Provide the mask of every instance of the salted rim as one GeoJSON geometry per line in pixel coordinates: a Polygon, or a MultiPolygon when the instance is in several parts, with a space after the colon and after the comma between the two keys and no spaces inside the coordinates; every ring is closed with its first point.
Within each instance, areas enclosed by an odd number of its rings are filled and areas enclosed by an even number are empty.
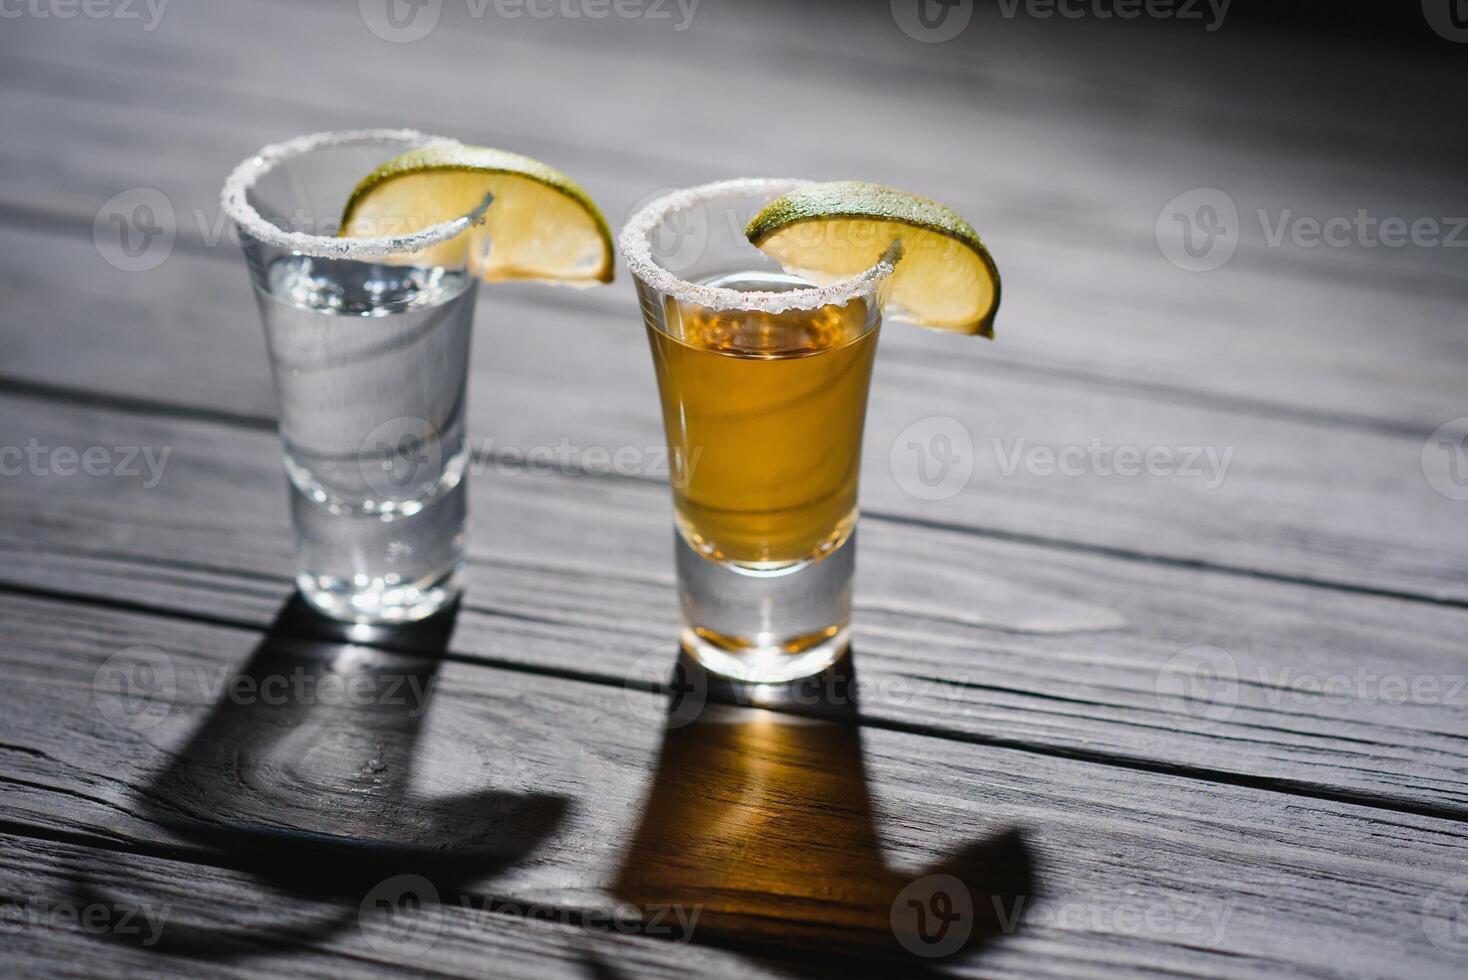
{"type": "Polygon", "coordinates": [[[416,251],[453,238],[478,219],[478,212],[433,225],[408,235],[345,238],[288,231],[265,219],[248,201],[248,191],[263,177],[284,161],[321,149],[358,144],[389,142],[416,143],[418,147],[461,145],[458,140],[433,135],[410,129],[362,129],[311,133],[266,146],[239,164],[228,177],[221,192],[220,203],[226,214],[251,238],[272,246],[315,257],[358,259],[383,257],[390,254],[416,251]]]}
{"type": "Polygon", "coordinates": [[[713,309],[735,309],[776,313],[792,310],[810,310],[832,305],[844,305],[858,295],[868,292],[893,273],[893,263],[886,257],[862,273],[825,286],[810,286],[782,292],[768,291],[744,291],[695,283],[682,279],[656,262],[651,253],[651,233],[669,213],[729,197],[769,192],[772,199],[790,191],[810,185],[812,181],[789,178],[745,178],[715,182],[675,191],[651,201],[628,220],[620,233],[618,246],[631,272],[643,283],[679,300],[713,309]]]}

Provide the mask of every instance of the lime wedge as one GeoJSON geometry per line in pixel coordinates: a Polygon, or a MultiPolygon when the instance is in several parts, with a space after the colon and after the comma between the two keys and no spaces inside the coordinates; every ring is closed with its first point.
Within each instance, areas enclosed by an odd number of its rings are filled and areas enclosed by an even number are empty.
{"type": "Polygon", "coordinates": [[[993,338],[993,322],[1000,298],[1000,277],[993,259],[972,226],[949,208],[933,200],[887,187],[855,180],[808,185],[776,199],[757,214],[744,231],[750,242],[779,261],[786,270],[824,284],[858,274],[876,264],[896,241],[901,251],[890,284],[886,315],[933,328],[993,338]]]}
{"type": "MultiPolygon", "coordinates": [[[[612,281],[614,265],[612,241],[606,220],[586,192],[562,172],[531,158],[498,149],[457,145],[420,148],[391,159],[364,178],[352,192],[344,210],[341,235],[355,237],[406,234],[471,213],[493,195],[481,223],[470,229],[470,265],[485,281],[534,280],[573,285],[593,285],[612,281]]],[[[434,250],[462,249],[462,241],[435,245],[434,250]]]]}

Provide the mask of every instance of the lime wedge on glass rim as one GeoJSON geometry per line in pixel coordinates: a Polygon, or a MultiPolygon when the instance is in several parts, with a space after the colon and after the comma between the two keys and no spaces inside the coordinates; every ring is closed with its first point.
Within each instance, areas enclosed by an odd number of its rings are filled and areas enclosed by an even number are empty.
{"type": "Polygon", "coordinates": [[[972,226],[948,207],[927,198],[864,181],[817,183],[791,191],[767,205],[749,223],[744,233],[751,243],[780,262],[786,271],[824,284],[861,273],[876,264],[896,242],[900,252],[890,282],[885,315],[932,328],[993,338],[993,323],[1000,299],[1000,276],[995,262],[972,226]]]}
{"type": "MultiPolygon", "coordinates": [[[[341,235],[351,237],[407,234],[475,212],[492,195],[492,201],[469,232],[471,267],[485,281],[533,280],[585,287],[612,281],[614,264],[611,234],[604,216],[584,190],[561,171],[528,157],[499,149],[458,145],[439,145],[412,150],[387,161],[357,184],[344,209],[341,235]]],[[[433,261],[435,251],[461,250],[463,242],[454,241],[430,247],[428,261],[433,261]]]]}

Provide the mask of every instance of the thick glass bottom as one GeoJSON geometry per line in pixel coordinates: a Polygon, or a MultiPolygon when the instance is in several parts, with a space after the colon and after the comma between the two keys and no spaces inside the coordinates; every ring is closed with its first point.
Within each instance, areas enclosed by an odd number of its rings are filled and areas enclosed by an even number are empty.
{"type": "Polygon", "coordinates": [[[302,467],[286,466],[293,477],[292,508],[297,534],[297,586],[308,603],[328,617],[352,623],[393,624],[424,620],[453,602],[463,589],[466,498],[462,452],[451,460],[445,475],[426,494],[403,499],[355,501],[355,507],[303,490],[302,467]]]}
{"type": "Polygon", "coordinates": [[[463,589],[464,564],[459,562],[438,574],[412,583],[388,585],[379,579],[364,586],[334,576],[303,571],[297,574],[296,583],[303,598],[314,608],[330,618],[351,623],[392,624],[419,621],[441,611],[459,596],[463,589]]]}
{"type": "Polygon", "coordinates": [[[683,618],[682,645],[695,660],[715,673],[746,683],[784,683],[822,672],[838,660],[848,647],[852,578],[855,560],[855,534],[826,555],[773,570],[753,569],[704,557],[675,531],[675,547],[683,618]]]}

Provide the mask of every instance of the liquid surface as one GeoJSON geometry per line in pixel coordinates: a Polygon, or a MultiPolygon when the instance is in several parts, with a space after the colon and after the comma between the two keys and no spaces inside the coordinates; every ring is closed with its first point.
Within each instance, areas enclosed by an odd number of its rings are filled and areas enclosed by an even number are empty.
{"type": "MultiPolygon", "coordinates": [[[[707,557],[759,567],[775,567],[820,556],[843,543],[855,521],[862,432],[878,331],[877,316],[861,298],[841,307],[779,313],[710,310],[668,299],[666,314],[672,336],[649,322],[648,332],[659,383],[666,434],[671,450],[676,516],[681,533],[693,548],[707,557]]],[[[783,290],[805,285],[792,277],[747,272],[714,280],[710,284],[748,290],[783,290]]]]}

